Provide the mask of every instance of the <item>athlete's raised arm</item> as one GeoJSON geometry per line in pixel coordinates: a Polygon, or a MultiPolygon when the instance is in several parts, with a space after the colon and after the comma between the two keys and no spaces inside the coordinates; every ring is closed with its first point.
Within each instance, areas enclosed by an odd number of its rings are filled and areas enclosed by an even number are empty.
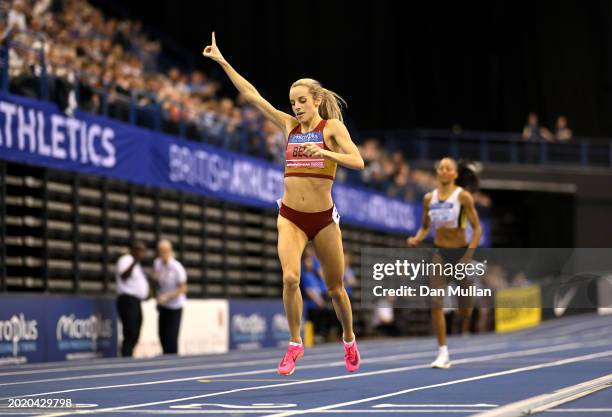
{"type": "Polygon", "coordinates": [[[330,150],[323,149],[312,143],[305,143],[304,145],[306,154],[310,156],[320,156],[332,160],[342,166],[353,169],[358,170],[364,169],[364,161],[357,147],[352,140],[346,127],[339,119],[329,119],[325,127],[333,137],[342,152],[334,152],[330,150]]]}
{"type": "Polygon", "coordinates": [[[262,97],[254,86],[237,72],[227,61],[221,53],[216,43],[215,33],[213,31],[211,45],[206,46],[202,52],[203,56],[211,59],[218,63],[223,69],[239,92],[243,95],[245,99],[256,107],[270,120],[283,130],[285,137],[292,128],[298,123],[291,115],[278,110],[262,97]]]}

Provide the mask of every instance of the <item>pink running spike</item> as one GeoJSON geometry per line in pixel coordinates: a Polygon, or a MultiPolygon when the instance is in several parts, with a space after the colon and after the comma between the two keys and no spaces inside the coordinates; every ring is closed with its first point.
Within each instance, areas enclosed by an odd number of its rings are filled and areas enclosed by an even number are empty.
{"type": "Polygon", "coordinates": [[[346,368],[348,372],[354,372],[358,370],[360,366],[360,356],[356,341],[354,341],[350,346],[344,345],[345,355],[345,362],[346,368]]]}
{"type": "Polygon", "coordinates": [[[297,360],[301,358],[304,354],[304,349],[303,345],[296,346],[292,345],[289,345],[286,353],[283,358],[279,364],[277,369],[279,374],[287,376],[293,374],[295,368],[295,364],[297,360]]]}

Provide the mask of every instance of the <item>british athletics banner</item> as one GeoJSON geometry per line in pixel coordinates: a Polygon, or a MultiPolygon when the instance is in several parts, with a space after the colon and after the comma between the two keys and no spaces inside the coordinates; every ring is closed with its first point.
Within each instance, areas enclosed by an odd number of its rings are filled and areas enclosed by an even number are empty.
{"type": "MultiPolygon", "coordinates": [[[[271,208],[276,207],[275,201],[283,194],[283,171],[277,166],[265,161],[203,144],[189,141],[79,111],[75,117],[69,117],[60,112],[55,104],[7,94],[0,92],[0,159],[65,170],[110,177],[149,186],[177,189],[246,205],[271,208]]],[[[415,232],[419,224],[422,210],[420,204],[411,204],[368,191],[336,183],[333,196],[344,222],[375,229],[407,233],[415,232]]]]}

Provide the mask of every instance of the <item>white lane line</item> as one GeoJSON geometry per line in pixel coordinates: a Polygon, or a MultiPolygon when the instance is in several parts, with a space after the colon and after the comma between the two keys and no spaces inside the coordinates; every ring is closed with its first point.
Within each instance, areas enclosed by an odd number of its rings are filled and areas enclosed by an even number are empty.
{"type": "MultiPolygon", "coordinates": [[[[23,375],[30,375],[50,373],[55,373],[74,372],[84,370],[110,369],[117,368],[131,368],[138,367],[142,368],[167,365],[194,363],[201,363],[207,361],[211,362],[218,361],[221,356],[224,359],[232,359],[226,355],[219,355],[216,357],[212,356],[184,356],[171,359],[162,359],[155,361],[140,362],[143,359],[135,359],[131,361],[121,360],[115,357],[116,363],[95,365],[71,364],[73,366],[64,366],[48,369],[34,369],[18,371],[12,371],[0,373],[0,377],[23,375]]],[[[267,352],[263,356],[260,351],[261,358],[271,357],[273,352],[267,352]]],[[[259,357],[258,354],[253,356],[259,357]]]]}
{"type": "MultiPolygon", "coordinates": [[[[220,357],[225,358],[236,357],[240,357],[244,355],[245,351],[231,351],[224,353],[216,353],[181,356],[160,355],[156,357],[146,358],[127,358],[123,357],[103,358],[94,358],[86,360],[77,360],[71,361],[40,363],[32,363],[16,366],[2,366],[0,369],[5,368],[15,368],[19,372],[28,372],[22,368],[28,368],[35,371],[68,370],[73,367],[82,367],[86,363],[91,363],[95,366],[120,366],[124,364],[136,362],[153,365],[163,361],[181,361],[186,359],[195,360],[204,360],[208,359],[213,360],[220,357]]],[[[373,350],[380,349],[381,340],[384,341],[384,345],[393,349],[399,349],[407,342],[425,345],[432,345],[431,338],[424,338],[406,337],[404,338],[383,339],[375,340],[364,340],[360,342],[360,348],[373,350]]],[[[337,350],[339,343],[328,343],[317,345],[311,349],[323,352],[337,350]]],[[[255,351],[248,351],[255,356],[260,355],[265,356],[273,354],[283,349],[280,348],[265,348],[255,351]]]]}
{"type": "MultiPolygon", "coordinates": [[[[123,415],[130,413],[136,414],[169,415],[202,415],[213,414],[211,415],[226,414],[236,416],[246,414],[252,414],[273,413],[278,410],[187,410],[168,410],[147,409],[143,410],[125,410],[107,411],[104,413],[115,413],[123,415]]],[[[327,410],[319,413],[332,414],[352,414],[359,413],[380,414],[384,413],[391,414],[413,414],[417,413],[422,414],[427,413],[431,414],[442,413],[446,414],[451,413],[460,413],[462,414],[479,411],[478,409],[442,409],[438,410],[432,409],[386,410],[358,409],[347,409],[343,410],[327,410]]],[[[0,412],[0,416],[5,415],[36,415],[38,412],[27,411],[18,413],[4,414],[0,412]]]]}
{"type": "Polygon", "coordinates": [[[593,314],[582,317],[578,320],[574,320],[569,317],[542,322],[540,326],[522,330],[515,334],[526,334],[546,332],[567,334],[568,332],[581,331],[593,328],[602,327],[607,327],[612,326],[612,319],[606,318],[593,314]],[[575,324],[570,322],[575,321],[575,324]]]}
{"type": "MultiPolygon", "coordinates": [[[[187,360],[193,361],[216,360],[220,358],[231,359],[244,356],[245,351],[231,351],[226,353],[217,353],[194,355],[180,356],[182,357],[175,356],[163,355],[152,358],[124,358],[120,357],[110,358],[98,358],[87,360],[80,360],[60,362],[26,364],[18,366],[14,372],[8,370],[4,373],[0,373],[0,376],[10,375],[27,374],[32,371],[37,372],[60,372],[69,371],[75,368],[91,369],[93,367],[119,367],[132,364],[146,366],[154,366],[163,362],[168,363],[183,362],[187,360]]],[[[384,339],[385,346],[394,350],[399,350],[408,341],[414,342],[425,345],[432,345],[431,340],[427,339],[416,340],[413,338],[407,338],[397,339],[384,339]]],[[[256,351],[250,351],[249,354],[255,357],[263,357],[276,355],[283,349],[277,348],[266,348],[256,351]]],[[[331,352],[337,350],[340,342],[314,346],[311,350],[315,350],[320,353],[331,352]]],[[[360,348],[365,349],[380,350],[380,341],[363,340],[360,344],[360,348]]],[[[0,369],[5,368],[15,368],[7,366],[0,366],[0,369]]]]}
{"type": "MultiPolygon", "coordinates": [[[[572,334],[550,338],[545,339],[557,342],[561,342],[569,340],[576,340],[577,337],[582,341],[586,341],[586,339],[590,339],[597,340],[601,336],[608,337],[612,333],[612,329],[604,329],[600,330],[594,331],[588,333],[584,333],[579,336],[572,334]]],[[[520,347],[524,347],[536,345],[540,344],[542,339],[527,339],[529,340],[514,342],[520,347]]]]}
{"type": "Polygon", "coordinates": [[[558,407],[560,405],[577,400],[578,399],[592,394],[598,391],[603,390],[609,388],[609,386],[600,386],[602,387],[593,388],[589,390],[579,393],[575,395],[555,402],[540,408],[534,409],[533,414],[538,413],[551,410],[550,409],[558,407]]]}
{"type": "MultiPolygon", "coordinates": [[[[344,410],[326,410],[318,412],[318,414],[379,414],[383,413],[390,414],[445,414],[449,413],[462,414],[480,411],[476,409],[463,409],[459,410],[447,409],[436,410],[425,408],[423,409],[397,410],[348,409],[344,410]]],[[[272,413],[276,410],[242,410],[238,411],[232,410],[119,410],[115,411],[107,411],[104,413],[115,414],[160,414],[164,415],[217,414],[227,414],[231,415],[244,414],[251,414],[272,413]]],[[[593,413],[612,412],[612,408],[571,408],[573,409],[552,410],[548,410],[547,413],[593,413]]],[[[35,412],[21,412],[23,413],[5,414],[0,413],[0,415],[35,415],[35,412]]]]}
{"type": "MultiPolygon", "coordinates": [[[[213,362],[218,363],[220,359],[227,361],[236,358],[243,358],[246,352],[232,352],[234,353],[224,354],[200,356],[184,356],[171,359],[161,359],[154,361],[143,362],[143,359],[135,359],[131,361],[121,360],[124,358],[114,358],[116,363],[95,365],[86,365],[66,364],[56,368],[48,369],[37,369],[14,371],[0,373],[0,377],[22,375],[71,372],[85,370],[89,371],[98,369],[129,368],[142,368],[166,365],[173,365],[193,363],[213,362]]],[[[277,359],[281,353],[281,349],[266,349],[265,352],[250,351],[248,356],[252,359],[277,359]]],[[[318,346],[312,350],[318,354],[331,353],[339,350],[339,344],[331,344],[324,346],[318,346]]],[[[395,346],[385,346],[385,351],[392,352],[402,350],[406,345],[399,345],[395,346]]],[[[360,345],[360,349],[366,352],[371,349],[374,352],[380,352],[380,345],[377,347],[368,344],[365,348],[360,345]]]]}
{"type": "MultiPolygon", "coordinates": [[[[0,373],[0,377],[4,376],[23,375],[43,373],[56,373],[86,370],[121,368],[138,368],[177,364],[184,365],[191,362],[198,363],[222,360],[230,360],[234,357],[242,357],[244,352],[231,352],[227,353],[178,357],[170,359],[163,356],[155,358],[130,359],[122,358],[99,358],[91,360],[85,366],[82,361],[72,363],[32,364],[21,366],[19,371],[13,371],[0,373]],[[25,366],[35,369],[23,370],[25,366]]],[[[393,350],[400,350],[407,344],[424,348],[432,344],[429,338],[420,340],[412,338],[406,338],[399,340],[384,340],[384,344],[393,350]]],[[[512,338],[522,335],[520,333],[499,335],[497,334],[479,335],[478,340],[470,337],[463,346],[470,346],[483,343],[484,338],[500,343],[508,341],[512,338]]],[[[553,322],[547,322],[555,325],[553,334],[547,336],[547,340],[552,338],[559,328],[563,330],[562,335],[556,337],[561,341],[577,337],[575,333],[567,332],[561,323],[553,322]]],[[[380,354],[380,343],[376,341],[365,341],[360,345],[362,352],[370,348],[380,354]]],[[[266,349],[265,352],[250,352],[251,359],[255,356],[264,358],[268,357],[272,358],[279,353],[274,349],[266,349]]],[[[575,326],[577,331],[603,327],[601,323],[588,327],[585,323],[576,323],[568,326],[575,326]]],[[[313,349],[320,353],[336,350],[336,344],[330,344],[323,346],[317,346],[313,349]]],[[[583,338],[609,333],[604,329],[597,332],[581,334],[583,338]]],[[[546,331],[548,326],[544,323],[537,328],[524,331],[536,330],[542,332],[546,331]]],[[[451,341],[455,338],[458,345],[467,339],[451,337],[451,341]]],[[[530,341],[525,344],[529,346],[533,345],[534,341],[530,341]]]]}
{"type": "MultiPolygon", "coordinates": [[[[88,379],[94,379],[118,377],[132,376],[185,371],[212,369],[233,368],[237,368],[245,366],[254,366],[266,363],[276,364],[281,354],[277,354],[274,358],[243,361],[243,362],[207,364],[198,366],[192,365],[145,370],[141,370],[124,372],[117,372],[101,374],[83,375],[55,378],[0,383],[0,386],[9,386],[68,381],[88,379]]],[[[327,354],[313,355],[306,358],[312,360],[324,360],[338,357],[339,353],[334,354],[331,353],[327,354]]]]}
{"type": "Polygon", "coordinates": [[[569,386],[555,391],[551,393],[547,393],[510,403],[498,408],[480,413],[470,417],[519,417],[525,415],[538,413],[587,395],[602,389],[612,386],[612,373],[605,376],[569,386]]]}
{"type": "MultiPolygon", "coordinates": [[[[477,376],[459,379],[436,384],[410,388],[394,392],[346,402],[327,405],[328,406],[317,407],[301,411],[292,411],[269,415],[265,417],[286,417],[300,414],[315,413],[322,411],[365,403],[408,393],[458,384],[502,376],[563,365],[600,358],[605,357],[612,356],[612,349],[606,351],[549,362],[497,372],[490,373],[477,376]]],[[[453,361],[459,363],[466,360],[453,361]]]]}
{"type": "Polygon", "coordinates": [[[612,413],[612,408],[561,408],[563,409],[559,409],[547,410],[546,413],[554,412],[557,413],[565,413],[586,412],[607,412],[612,413]]]}
{"type": "MultiPolygon", "coordinates": [[[[272,364],[277,362],[278,356],[273,359],[253,361],[238,362],[238,363],[194,366],[169,368],[165,368],[156,370],[148,370],[101,374],[85,375],[57,378],[0,383],[0,386],[6,386],[67,381],[105,378],[109,378],[123,376],[134,376],[185,370],[194,370],[231,368],[235,367],[246,366],[268,363],[272,364]]],[[[559,344],[569,338],[564,336],[556,339],[544,338],[546,339],[534,339],[530,341],[530,346],[537,346],[537,344],[546,343],[546,345],[559,344]]],[[[486,349],[481,342],[475,346],[482,351],[493,350],[498,347],[506,347],[511,344],[506,342],[495,344],[485,344],[486,349]]],[[[334,353],[328,355],[308,355],[304,360],[306,361],[323,359],[327,357],[335,357],[334,353]]],[[[152,381],[149,383],[167,383],[187,381],[193,378],[178,378],[172,380],[152,381]]],[[[454,349],[452,353],[465,353],[474,351],[472,344],[468,347],[461,349],[454,349]]],[[[70,391],[63,391],[48,392],[39,394],[21,395],[17,397],[23,397],[37,395],[45,395],[71,392],[70,391]]],[[[113,388],[128,386],[142,385],[139,383],[134,383],[121,386],[113,385],[109,387],[113,388]]],[[[384,353],[379,350],[375,353],[379,356],[384,353]]],[[[407,346],[398,346],[404,350],[407,346]]],[[[90,387],[87,389],[92,389],[97,387],[90,387]]]]}
{"type": "MultiPolygon", "coordinates": [[[[175,362],[194,361],[217,360],[218,358],[229,359],[235,356],[241,357],[244,352],[230,352],[228,353],[217,353],[192,356],[177,357],[170,359],[166,356],[160,356],[153,358],[141,358],[137,359],[127,358],[97,358],[88,360],[87,365],[83,365],[84,361],[27,364],[19,366],[17,371],[8,371],[0,374],[0,376],[27,374],[34,372],[68,372],[72,370],[79,370],[102,369],[120,367],[145,366],[154,366],[162,364],[171,364],[175,362]],[[24,371],[24,367],[30,368],[24,371]]],[[[595,316],[586,321],[564,325],[563,322],[569,319],[564,318],[549,322],[543,322],[539,327],[510,334],[490,334],[480,335],[476,338],[468,337],[467,342],[481,343],[485,340],[493,340],[497,343],[505,342],[512,338],[520,336],[526,332],[534,331],[542,333],[551,330],[551,334],[546,337],[555,337],[558,329],[563,330],[564,327],[573,326],[578,330],[603,327],[602,323],[590,323],[594,320],[599,321],[600,316],[595,316]],[[588,323],[594,324],[589,328],[588,323]]],[[[384,344],[390,347],[402,347],[407,343],[424,347],[433,344],[429,338],[403,338],[393,340],[385,339],[384,344]]],[[[363,341],[360,345],[361,350],[371,348],[380,351],[380,341],[363,341]]],[[[275,354],[276,349],[265,349],[265,352],[253,352],[250,354],[264,356],[275,354]]],[[[335,349],[335,344],[316,346],[315,349],[323,351],[335,349]]],[[[451,341],[455,340],[457,344],[464,342],[466,338],[451,337],[451,341]]],[[[567,332],[563,331],[560,337],[567,337],[567,332]]],[[[577,335],[572,333],[573,338],[577,335]]]]}
{"type": "MultiPolygon", "coordinates": [[[[229,390],[167,400],[128,405],[96,410],[96,413],[119,410],[126,410],[144,407],[173,403],[237,393],[241,392],[308,384],[346,379],[361,378],[369,376],[390,374],[408,371],[412,370],[429,368],[430,364],[424,364],[366,372],[356,373],[330,377],[320,378],[310,380],[239,388],[229,390]]],[[[467,363],[479,363],[493,360],[555,352],[574,349],[585,346],[579,343],[574,343],[561,346],[555,346],[512,352],[508,352],[462,359],[453,361],[460,364],[467,363]]],[[[604,352],[572,358],[575,361],[589,359],[612,354],[612,350],[604,352]]],[[[40,417],[56,417],[74,414],[90,414],[95,411],[88,411],[84,410],[71,413],[60,413],[48,414],[40,417]]],[[[560,364],[571,363],[572,360],[567,359],[563,361],[551,362],[555,364],[560,364]]],[[[342,403],[339,407],[345,405],[350,405],[354,403],[367,402],[363,400],[359,400],[355,402],[342,403]]],[[[392,396],[393,395],[382,395],[384,396],[371,397],[375,400],[392,396]]],[[[537,369],[537,365],[518,369],[537,369]]],[[[338,408],[333,405],[321,408],[324,410],[330,408],[338,408]]],[[[422,387],[412,388],[408,391],[413,390],[426,389],[422,387]]],[[[503,371],[507,373],[513,373],[510,371],[503,371]]],[[[445,383],[449,385],[452,383],[445,383]]]]}
{"type": "MultiPolygon", "coordinates": [[[[572,318],[568,317],[542,322],[539,326],[532,328],[504,334],[491,333],[473,336],[468,336],[468,339],[477,339],[481,343],[490,340],[494,340],[498,342],[505,341],[511,341],[521,343],[521,340],[525,340],[525,336],[533,335],[539,338],[545,337],[550,339],[555,338],[567,338],[586,337],[595,333],[583,333],[592,329],[600,329],[595,332],[605,331],[609,334],[612,329],[612,316],[604,321],[597,314],[586,315],[589,320],[582,318],[577,322],[572,318]],[[577,323],[567,324],[568,321],[577,323]]],[[[465,340],[465,336],[454,336],[455,340],[465,340]]]]}
{"type": "MultiPolygon", "coordinates": [[[[171,359],[163,359],[163,357],[143,359],[110,358],[103,359],[108,363],[97,365],[83,365],[83,360],[78,363],[61,363],[60,367],[58,363],[50,364],[29,364],[23,366],[32,367],[40,365],[56,367],[51,369],[35,369],[15,371],[0,373],[0,377],[4,376],[25,375],[43,373],[68,372],[86,370],[139,367],[156,366],[170,364],[178,364],[210,362],[215,361],[216,364],[221,360],[228,361],[235,357],[242,358],[247,352],[242,351],[222,354],[216,354],[178,357],[171,359]]],[[[414,338],[403,338],[392,340],[385,339],[376,341],[366,341],[360,342],[360,350],[366,354],[370,349],[372,353],[381,354],[381,344],[385,352],[405,351],[407,346],[414,348],[428,348],[434,351],[434,342],[429,338],[419,340],[414,338]]],[[[248,351],[249,358],[276,359],[282,354],[282,349],[264,349],[266,352],[248,351]]],[[[316,354],[330,353],[338,351],[339,343],[331,343],[316,346],[308,350],[316,354]]],[[[482,340],[478,341],[474,339],[465,343],[465,347],[478,346],[482,344],[482,340]]],[[[457,343],[466,340],[457,338],[457,343]]]]}
{"type": "Polygon", "coordinates": [[[490,407],[496,407],[499,405],[495,404],[478,403],[476,404],[378,404],[371,407],[374,408],[412,408],[416,407],[427,408],[442,408],[449,407],[447,408],[472,407],[483,407],[481,408],[490,407]]]}
{"type": "MultiPolygon", "coordinates": [[[[184,366],[161,368],[148,370],[146,369],[141,369],[134,371],[129,371],[97,374],[93,374],[31,380],[6,382],[0,382],[0,386],[9,386],[68,381],[133,376],[182,371],[227,368],[256,365],[267,363],[277,363],[279,353],[275,351],[275,355],[271,358],[262,358],[255,361],[253,360],[228,364],[220,364],[217,362],[213,364],[207,363],[198,366],[182,364],[184,366]]],[[[309,355],[303,360],[308,361],[337,357],[337,354],[315,354],[309,355]]],[[[547,344],[558,343],[569,338],[565,337],[554,339],[546,339],[547,344]]],[[[542,343],[542,340],[533,340],[521,346],[536,346],[542,343]]],[[[129,365],[139,368],[138,364],[124,364],[129,365]]],[[[82,367],[81,370],[89,370],[92,368],[82,367]]],[[[404,351],[407,346],[399,346],[397,350],[401,347],[404,351]]],[[[368,351],[362,351],[362,354],[367,355],[368,351]]],[[[385,353],[391,353],[391,350],[385,350],[385,353]]],[[[602,334],[599,331],[595,336],[602,334]]],[[[380,349],[375,353],[380,354],[380,349]]],[[[227,360],[228,358],[216,358],[227,360]]],[[[339,350],[336,345],[335,350],[339,350]]],[[[190,359],[187,364],[191,363],[190,359]]],[[[482,345],[478,344],[479,348],[482,345]]]]}
{"type": "MultiPolygon", "coordinates": [[[[10,398],[23,398],[39,396],[62,394],[84,391],[132,387],[192,381],[200,379],[208,379],[265,374],[269,373],[276,374],[277,372],[276,368],[269,368],[250,371],[243,371],[221,374],[207,375],[161,380],[100,386],[74,388],[55,391],[11,396],[2,398],[0,400],[7,400],[10,398]]],[[[364,359],[363,364],[382,363],[400,360],[418,359],[432,356],[431,350],[427,352],[418,352],[409,354],[379,357],[377,358],[364,359]]],[[[500,344],[487,346],[485,350],[481,347],[476,347],[460,349],[456,349],[454,353],[461,353],[482,352],[488,350],[495,350],[507,347],[505,342],[500,344]]],[[[326,368],[345,365],[344,361],[322,363],[306,365],[299,365],[299,370],[326,368]]],[[[572,343],[572,347],[578,347],[578,343],[572,343]]],[[[261,365],[264,361],[258,361],[261,365]]],[[[275,359],[274,363],[278,362],[275,359]]],[[[216,368],[221,368],[221,365],[216,368]]]]}
{"type": "MultiPolygon", "coordinates": [[[[276,351],[272,357],[264,358],[259,358],[256,360],[219,364],[219,359],[229,360],[226,358],[217,358],[217,362],[213,364],[208,363],[197,366],[192,365],[176,367],[171,367],[148,370],[140,370],[128,372],[118,372],[99,374],[82,375],[34,380],[7,382],[0,382],[0,386],[8,386],[67,381],[90,379],[109,378],[113,377],[126,376],[146,375],[179,371],[185,371],[211,369],[228,368],[257,365],[267,363],[276,364],[282,352],[276,351]]],[[[314,354],[308,355],[302,360],[306,363],[330,358],[336,358],[340,355],[341,349],[338,345],[334,345],[334,349],[337,353],[321,353],[317,350],[314,350],[314,354]]],[[[398,346],[393,349],[384,349],[385,354],[400,350],[405,351],[407,346],[398,346]]],[[[370,352],[380,355],[380,349],[370,352]]],[[[432,349],[422,353],[431,354],[432,349]]],[[[368,354],[368,350],[362,350],[364,354],[368,354]]],[[[89,367],[83,367],[84,370],[89,370],[89,367]]],[[[244,351],[241,356],[245,357],[244,351]]]]}

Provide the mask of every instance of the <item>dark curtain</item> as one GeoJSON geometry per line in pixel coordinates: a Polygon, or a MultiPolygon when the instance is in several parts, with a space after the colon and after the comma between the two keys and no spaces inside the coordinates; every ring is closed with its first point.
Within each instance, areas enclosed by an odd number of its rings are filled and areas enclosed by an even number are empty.
{"type": "MultiPolygon", "coordinates": [[[[112,13],[141,20],[150,28],[167,34],[197,57],[215,28],[222,53],[277,106],[288,111],[288,87],[295,79],[308,76],[317,79],[346,98],[349,103],[348,117],[361,129],[419,127],[448,128],[457,123],[465,129],[520,131],[530,110],[539,112],[542,124],[552,127],[557,114],[566,114],[576,135],[612,135],[612,7],[609,1],[532,1],[448,2],[439,0],[408,2],[378,0],[366,2],[340,1],[179,1],[155,0],[122,2],[118,0],[95,0],[96,4],[112,13]]],[[[209,61],[194,59],[204,70],[217,70],[209,61]]],[[[233,94],[228,85],[227,94],[233,94]]]]}

